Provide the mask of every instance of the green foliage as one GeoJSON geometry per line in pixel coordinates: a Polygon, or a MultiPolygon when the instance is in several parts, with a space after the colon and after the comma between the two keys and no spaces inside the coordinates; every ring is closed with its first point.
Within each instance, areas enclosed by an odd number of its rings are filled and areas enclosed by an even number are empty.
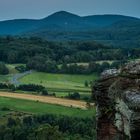
{"type": "MultiPolygon", "coordinates": [[[[60,64],[69,63],[86,62],[90,62],[100,60],[125,60],[129,58],[134,58],[139,57],[139,49],[137,48],[130,48],[129,50],[125,48],[116,48],[105,46],[96,42],[91,41],[81,42],[83,41],[71,42],[50,42],[37,38],[27,38],[9,37],[12,39],[10,39],[6,37],[1,37],[0,40],[0,61],[3,61],[7,63],[26,63],[28,68],[33,69],[35,69],[39,71],[51,72],[55,73],[58,69],[57,65],[60,64]]],[[[20,68],[20,70],[23,69],[24,68],[20,68]]],[[[72,69],[74,68],[69,67],[72,69]]]]}
{"type": "Polygon", "coordinates": [[[20,85],[16,88],[19,90],[28,91],[32,91],[41,92],[46,88],[40,85],[30,84],[22,84],[24,85],[20,85]]]}
{"type": "Polygon", "coordinates": [[[89,86],[89,85],[88,81],[86,80],[84,84],[86,88],[87,87],[89,86]]]}
{"type": "Polygon", "coordinates": [[[14,119],[10,117],[11,118],[8,118],[7,122],[7,126],[10,127],[12,127],[16,125],[16,121],[14,119]]]}
{"type": "Polygon", "coordinates": [[[48,93],[47,89],[43,89],[42,91],[42,95],[48,95],[48,93]]]}
{"type": "MultiPolygon", "coordinates": [[[[21,112],[26,112],[32,114],[37,114],[35,115],[42,114],[46,114],[46,113],[58,115],[63,115],[73,117],[86,118],[90,118],[95,115],[95,108],[87,110],[78,109],[74,108],[67,107],[56,105],[43,103],[35,101],[22,100],[18,99],[6,98],[0,97],[0,108],[5,107],[10,108],[8,109],[13,110],[21,112]]],[[[4,111],[3,113],[5,113],[4,111]]]]}
{"type": "MultiPolygon", "coordinates": [[[[43,72],[58,73],[80,74],[88,74],[93,72],[94,71],[98,72],[98,73],[102,72],[105,67],[105,69],[109,67],[112,67],[107,64],[108,63],[98,64],[91,64],[98,60],[118,60],[123,61],[129,59],[139,58],[140,56],[140,49],[138,48],[119,48],[109,47],[98,43],[93,41],[80,41],[59,42],[49,42],[45,40],[38,38],[29,38],[7,37],[1,37],[0,40],[0,61],[2,61],[8,63],[22,63],[26,64],[27,69],[32,69],[43,72]],[[86,67],[82,65],[77,65],[78,62],[90,62],[89,67],[86,67]]],[[[25,71],[26,67],[22,66],[17,66],[16,69],[17,69],[21,72],[25,71]]],[[[119,65],[112,65],[113,67],[117,67],[119,65]]]]}
{"type": "Polygon", "coordinates": [[[1,75],[5,75],[9,73],[9,71],[5,64],[1,62],[0,63],[0,73],[1,75]]]}
{"type": "Polygon", "coordinates": [[[0,89],[6,89],[11,91],[15,91],[16,89],[16,88],[13,84],[9,84],[8,82],[8,84],[4,83],[0,83],[0,89]]]}
{"type": "Polygon", "coordinates": [[[80,94],[77,92],[73,92],[75,93],[69,93],[68,96],[69,99],[73,99],[77,100],[80,99],[80,94]]]}
{"type": "Polygon", "coordinates": [[[53,127],[49,125],[43,125],[41,126],[37,129],[35,133],[36,133],[36,139],[39,140],[64,140],[63,136],[64,137],[63,135],[59,130],[57,126],[53,127]]]}
{"type": "Polygon", "coordinates": [[[18,65],[20,66],[16,66],[15,69],[19,71],[21,73],[26,71],[26,67],[22,65],[18,65]]]}
{"type": "Polygon", "coordinates": [[[18,140],[19,138],[22,140],[65,140],[69,139],[72,140],[77,138],[80,140],[93,140],[94,137],[95,139],[95,117],[91,118],[93,119],[86,118],[84,119],[72,117],[62,116],[53,115],[49,114],[46,114],[42,115],[31,116],[31,115],[25,116],[27,115],[20,117],[22,118],[15,118],[11,116],[11,117],[7,119],[7,124],[0,126],[0,140],[6,140],[4,139],[13,140],[18,140]]]}

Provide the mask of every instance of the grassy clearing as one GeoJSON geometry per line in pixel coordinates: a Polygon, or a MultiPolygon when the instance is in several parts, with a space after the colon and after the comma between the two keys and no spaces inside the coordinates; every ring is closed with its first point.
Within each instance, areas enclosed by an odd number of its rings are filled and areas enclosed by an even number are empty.
{"type": "Polygon", "coordinates": [[[20,73],[14,68],[17,66],[21,66],[21,65],[25,66],[25,64],[6,64],[6,66],[7,66],[9,70],[9,74],[13,74],[20,73]]]}
{"type": "Polygon", "coordinates": [[[11,64],[7,64],[6,66],[7,66],[9,70],[9,74],[15,74],[19,72],[15,69],[15,65],[11,64]]]}
{"type": "Polygon", "coordinates": [[[85,83],[86,79],[88,81],[93,81],[97,79],[99,77],[95,74],[89,75],[78,75],[60,74],[53,74],[38,72],[33,72],[33,73],[24,77],[20,79],[20,82],[26,84],[39,84],[45,86],[50,92],[54,92],[59,96],[61,96],[65,94],[66,93],[72,92],[76,91],[81,93],[81,94],[85,93],[86,94],[90,94],[91,89],[89,88],[91,87],[85,87],[84,83],[85,83]]]}
{"type": "Polygon", "coordinates": [[[91,81],[97,79],[98,76],[94,74],[92,75],[76,75],[60,74],[52,74],[39,72],[35,72],[22,78],[19,80],[23,83],[29,83],[40,84],[48,88],[52,88],[65,89],[78,89],[87,90],[90,88],[85,88],[84,83],[87,79],[87,81],[91,81]]]}
{"type": "MultiPolygon", "coordinates": [[[[57,105],[47,104],[39,102],[33,101],[24,100],[18,99],[14,99],[10,98],[0,97],[0,108],[5,107],[9,108],[9,109],[21,112],[23,112],[35,114],[48,114],[46,113],[50,114],[63,115],[77,117],[84,118],[91,117],[95,115],[95,109],[85,110],[78,109],[67,107],[65,107],[57,105]]],[[[0,112],[1,114],[2,112],[2,111],[0,112]]],[[[4,111],[3,113],[5,113],[4,111]]]]}

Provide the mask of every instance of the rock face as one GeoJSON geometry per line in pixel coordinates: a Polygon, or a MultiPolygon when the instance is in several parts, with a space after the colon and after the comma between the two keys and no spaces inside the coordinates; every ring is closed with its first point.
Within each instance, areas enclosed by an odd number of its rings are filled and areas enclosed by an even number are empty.
{"type": "Polygon", "coordinates": [[[114,69],[105,71],[102,73],[100,78],[95,84],[93,88],[93,96],[94,96],[96,100],[97,110],[97,139],[100,140],[139,140],[140,138],[140,62],[132,62],[128,64],[127,64],[119,70],[114,69]]]}

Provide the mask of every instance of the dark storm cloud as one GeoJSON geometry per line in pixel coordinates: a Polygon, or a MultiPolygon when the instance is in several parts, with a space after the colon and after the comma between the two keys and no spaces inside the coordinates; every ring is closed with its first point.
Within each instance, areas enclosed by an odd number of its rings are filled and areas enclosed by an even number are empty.
{"type": "Polygon", "coordinates": [[[71,12],[77,14],[82,15],[101,14],[120,14],[133,16],[138,17],[140,17],[140,10],[139,6],[140,4],[140,0],[0,0],[0,20],[18,18],[40,18],[45,17],[57,11],[63,10],[71,12]]]}

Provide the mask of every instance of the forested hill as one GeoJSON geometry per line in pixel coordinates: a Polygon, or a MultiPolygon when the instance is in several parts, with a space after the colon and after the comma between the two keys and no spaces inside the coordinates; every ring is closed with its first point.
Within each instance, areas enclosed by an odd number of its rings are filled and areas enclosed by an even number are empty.
{"type": "Polygon", "coordinates": [[[82,41],[78,41],[72,42],[74,41],[64,42],[52,42],[44,40],[40,38],[24,38],[14,37],[6,36],[8,37],[4,37],[0,38],[0,61],[7,63],[21,63],[26,64],[26,68],[29,69],[27,70],[32,69],[43,72],[59,73],[78,74],[89,74],[95,72],[101,72],[105,69],[110,67],[111,66],[112,68],[117,67],[123,63],[130,59],[138,59],[140,56],[140,48],[119,48],[107,46],[98,43],[94,41],[88,41],[86,42],[82,41]],[[114,63],[108,63],[104,61],[110,60],[114,63]],[[98,63],[98,61],[103,62],[102,64],[98,63]],[[86,65],[83,64],[86,63],[86,65]]]}
{"type": "Polygon", "coordinates": [[[58,41],[79,40],[97,40],[104,43],[111,44],[118,46],[136,46],[138,47],[140,43],[140,19],[132,17],[119,15],[94,15],[82,17],[74,14],[63,11],[61,11],[53,14],[45,18],[37,20],[27,19],[20,19],[5,21],[1,21],[0,24],[0,35],[18,35],[31,36],[42,37],[48,40],[58,41]]]}
{"type": "Polygon", "coordinates": [[[6,37],[0,37],[0,61],[3,61],[9,63],[27,63],[28,61],[35,60],[39,60],[41,64],[44,60],[49,60],[57,62],[58,64],[65,63],[89,62],[93,61],[102,60],[127,60],[128,58],[132,59],[137,58],[140,56],[140,48],[116,48],[100,44],[94,41],[78,41],[58,42],[52,42],[44,40],[40,38],[31,37],[29,38],[25,38],[8,36],[6,37]]]}
{"type": "MultiPolygon", "coordinates": [[[[102,55],[98,55],[102,53],[100,51],[104,52],[103,53],[109,52],[106,50],[112,50],[111,48],[95,42],[94,41],[90,42],[52,42],[44,40],[40,38],[32,38],[34,37],[28,38],[22,38],[16,37],[9,36],[5,37],[1,37],[0,40],[0,61],[3,61],[9,63],[26,63],[30,60],[38,60],[42,61],[40,62],[41,64],[45,58],[45,60],[57,61],[55,62],[60,63],[67,62],[65,63],[82,62],[87,62],[100,59],[103,60],[102,55]]],[[[108,54],[108,57],[112,57],[112,53],[108,54]]],[[[107,57],[107,55],[106,57],[105,54],[103,56],[106,61],[107,57]]]]}

